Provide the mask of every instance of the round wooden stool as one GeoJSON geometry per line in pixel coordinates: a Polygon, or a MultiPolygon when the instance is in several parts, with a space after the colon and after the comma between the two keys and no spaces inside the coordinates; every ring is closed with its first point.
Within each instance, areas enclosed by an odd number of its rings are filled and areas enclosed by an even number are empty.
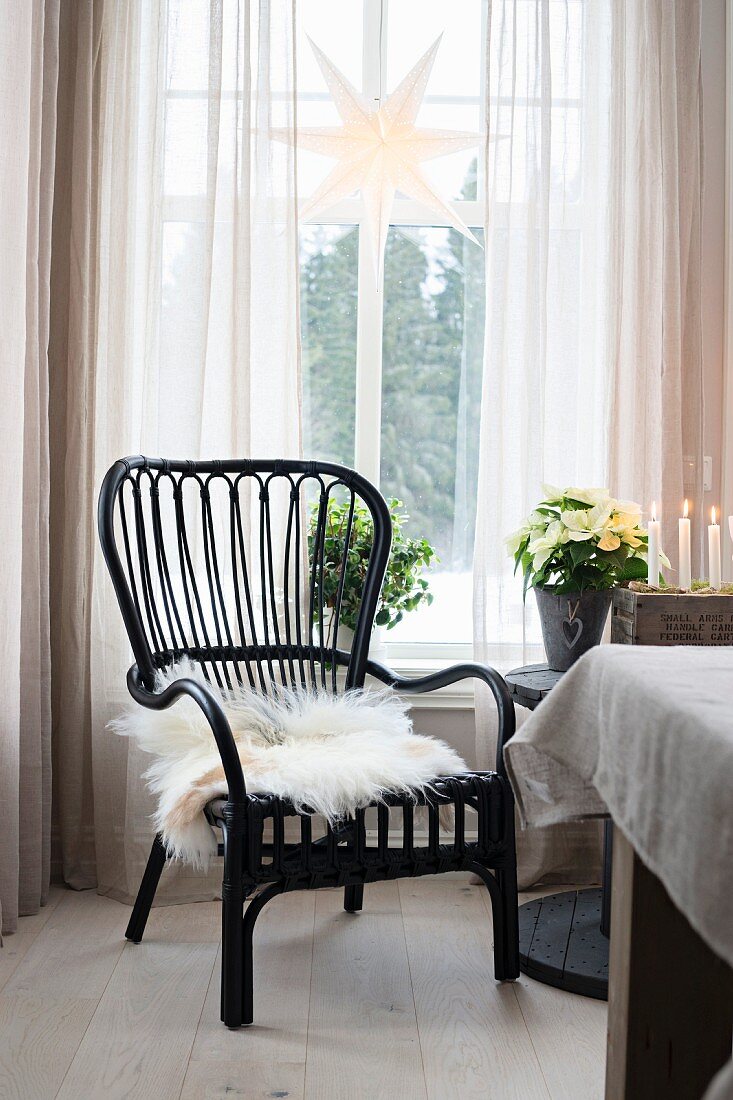
{"type": "MultiPolygon", "coordinates": [[[[519,906],[520,970],[536,980],[568,991],[603,1000],[608,999],[608,968],[613,827],[610,820],[604,823],[603,887],[568,891],[547,895],[519,906]]],[[[509,672],[505,678],[515,703],[533,711],[565,674],[551,669],[545,663],[519,667],[509,672]]]]}

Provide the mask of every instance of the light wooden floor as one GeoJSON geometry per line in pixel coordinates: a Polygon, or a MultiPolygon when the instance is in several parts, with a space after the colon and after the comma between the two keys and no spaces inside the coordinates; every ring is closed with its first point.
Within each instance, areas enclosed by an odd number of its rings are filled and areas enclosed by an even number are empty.
{"type": "Polygon", "coordinates": [[[133,1097],[155,1100],[231,1097],[336,1100],[360,1098],[522,1100],[592,1100],[603,1096],[606,1005],[543,986],[523,977],[517,983],[497,985],[492,978],[490,913],[487,892],[461,875],[368,885],[362,914],[344,914],[341,890],[289,894],[274,899],[262,913],[255,935],[255,1027],[231,1033],[219,1023],[219,909],[215,903],[153,909],[143,945],[126,944],[123,935],[130,909],[93,893],[54,889],[48,906],[39,915],[23,919],[0,951],[0,1099],[112,1100],[133,1097]]]}

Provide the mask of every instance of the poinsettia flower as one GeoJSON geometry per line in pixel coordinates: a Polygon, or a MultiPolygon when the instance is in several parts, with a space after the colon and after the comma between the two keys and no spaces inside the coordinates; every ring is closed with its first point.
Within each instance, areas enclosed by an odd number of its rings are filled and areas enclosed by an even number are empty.
{"type": "Polygon", "coordinates": [[[559,503],[565,494],[564,490],[558,488],[548,483],[542,483],[542,489],[545,496],[545,503],[550,504],[559,503]]]}
{"type": "Polygon", "coordinates": [[[571,541],[584,541],[603,534],[611,514],[611,506],[598,504],[588,509],[567,510],[562,512],[561,517],[562,521],[568,529],[568,536],[571,541]]]}
{"type": "Polygon", "coordinates": [[[639,536],[645,533],[639,526],[640,513],[636,514],[618,509],[611,516],[607,526],[615,534],[620,538],[621,542],[633,549],[643,545],[643,541],[639,536]]]}
{"type": "Polygon", "coordinates": [[[613,551],[619,548],[621,544],[621,539],[609,529],[606,529],[604,534],[597,544],[599,549],[605,551],[613,551]]]}
{"type": "Polygon", "coordinates": [[[545,564],[552,555],[554,547],[542,547],[534,554],[532,564],[534,572],[538,572],[545,564]]]}
{"type": "MultiPolygon", "coordinates": [[[[625,575],[624,561],[628,558],[646,559],[648,554],[648,532],[642,525],[642,510],[636,502],[614,500],[606,488],[586,488],[572,487],[561,489],[545,483],[543,487],[546,499],[532,511],[522,526],[506,540],[509,551],[515,558],[520,545],[526,546],[527,556],[523,568],[526,582],[532,583],[532,577],[548,569],[555,582],[575,578],[575,571],[580,562],[600,565],[601,553],[611,554],[622,547],[628,552],[617,559],[604,558],[602,566],[604,585],[618,583],[625,575]],[[578,542],[587,545],[587,552],[567,554],[566,545],[578,542]]],[[[669,561],[662,552],[660,559],[662,565],[669,569],[669,561]]]]}
{"type": "Polygon", "coordinates": [[[638,503],[631,501],[623,501],[619,500],[615,502],[615,508],[618,513],[630,517],[628,518],[634,517],[637,523],[642,513],[641,507],[638,503]]]}
{"type": "Polygon", "coordinates": [[[564,497],[594,506],[604,505],[612,499],[607,488],[586,488],[570,487],[564,490],[564,497]]]}
{"type": "Polygon", "coordinates": [[[508,553],[513,556],[517,551],[522,542],[530,532],[531,528],[526,523],[504,539],[508,553]]]}
{"type": "Polygon", "coordinates": [[[528,544],[528,552],[533,555],[533,567],[535,571],[541,568],[559,547],[568,542],[569,534],[564,524],[559,520],[552,520],[544,531],[537,531],[528,544]]]}

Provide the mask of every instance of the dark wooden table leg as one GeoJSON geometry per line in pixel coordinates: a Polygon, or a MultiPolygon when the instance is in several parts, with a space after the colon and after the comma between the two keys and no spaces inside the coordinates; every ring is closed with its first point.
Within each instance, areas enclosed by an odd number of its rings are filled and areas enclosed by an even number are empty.
{"type": "Polygon", "coordinates": [[[613,822],[608,818],[604,823],[602,890],[602,898],[600,931],[606,938],[610,938],[612,880],[613,842],[613,822]]]}
{"type": "Polygon", "coordinates": [[[609,982],[609,1024],[605,1100],[699,1100],[714,1074],[730,1057],[733,1028],[733,970],[709,949],[671,900],[661,882],[643,864],[620,829],[616,828],[614,837],[609,982]]]}

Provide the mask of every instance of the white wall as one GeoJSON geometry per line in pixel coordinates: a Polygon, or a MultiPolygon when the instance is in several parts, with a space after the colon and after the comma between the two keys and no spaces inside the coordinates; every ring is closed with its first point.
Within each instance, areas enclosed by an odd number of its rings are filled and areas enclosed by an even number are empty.
{"type": "Polygon", "coordinates": [[[421,707],[412,709],[412,719],[416,732],[444,740],[450,744],[463,758],[470,767],[476,767],[475,750],[475,728],[474,711],[468,708],[458,709],[431,709],[421,707]]]}

